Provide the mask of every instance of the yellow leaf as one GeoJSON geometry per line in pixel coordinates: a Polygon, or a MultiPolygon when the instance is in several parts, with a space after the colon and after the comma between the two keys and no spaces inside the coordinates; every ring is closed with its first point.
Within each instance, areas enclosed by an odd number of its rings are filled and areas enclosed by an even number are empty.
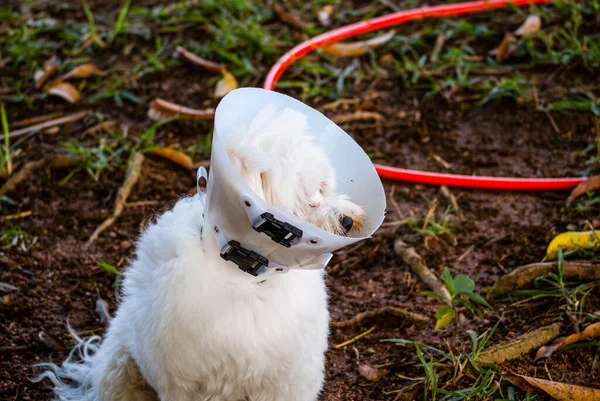
{"type": "Polygon", "coordinates": [[[77,102],[80,98],[80,92],[72,85],[68,83],[65,83],[61,81],[55,81],[52,85],[48,91],[49,94],[61,97],[69,103],[73,103],[77,102]]]}
{"type": "Polygon", "coordinates": [[[551,260],[556,259],[558,255],[558,250],[559,246],[562,247],[563,252],[565,252],[577,249],[596,249],[600,248],[600,230],[595,231],[575,232],[567,232],[557,235],[550,243],[547,249],[545,260],[551,260]]]}
{"type": "Polygon", "coordinates": [[[337,56],[348,57],[359,56],[365,54],[370,49],[378,47],[386,43],[394,36],[395,32],[393,31],[368,40],[355,42],[337,43],[324,46],[323,50],[325,53],[337,56]]]}
{"type": "Polygon", "coordinates": [[[98,67],[93,64],[83,64],[73,69],[61,77],[62,80],[65,80],[69,78],[86,78],[92,75],[102,75],[104,74],[98,67]]]}
{"type": "Polygon", "coordinates": [[[156,148],[150,151],[149,153],[160,157],[170,161],[183,167],[189,170],[193,170],[194,166],[191,158],[187,155],[182,152],[172,148],[164,147],[156,148]]]}
{"type": "Polygon", "coordinates": [[[515,32],[515,36],[521,36],[530,35],[535,33],[539,31],[541,27],[541,18],[536,15],[529,15],[524,22],[515,32]]]}
{"type": "Polygon", "coordinates": [[[559,401],[585,401],[600,400],[600,389],[596,389],[557,382],[540,379],[508,373],[505,377],[522,389],[526,391],[542,395],[549,396],[559,401]]]}
{"type": "Polygon", "coordinates": [[[56,70],[58,66],[56,62],[56,58],[53,57],[45,62],[44,62],[42,70],[37,70],[34,75],[34,79],[36,88],[40,88],[44,83],[56,70]]]}
{"type": "Polygon", "coordinates": [[[214,95],[215,98],[220,98],[224,96],[228,93],[238,88],[238,83],[236,79],[232,74],[225,70],[222,70],[223,78],[217,82],[214,95]]]}

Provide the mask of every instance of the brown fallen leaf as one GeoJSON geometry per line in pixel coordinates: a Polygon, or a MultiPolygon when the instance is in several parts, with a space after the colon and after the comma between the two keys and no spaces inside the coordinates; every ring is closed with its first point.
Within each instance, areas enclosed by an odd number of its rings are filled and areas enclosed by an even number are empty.
{"type": "Polygon", "coordinates": [[[148,111],[148,117],[153,120],[158,120],[176,117],[187,120],[206,120],[213,119],[215,111],[214,109],[208,109],[202,110],[194,109],[183,106],[158,98],[156,98],[150,102],[150,107],[148,111]]]}
{"type": "Polygon", "coordinates": [[[334,10],[334,7],[330,4],[328,4],[319,9],[317,13],[317,18],[319,22],[322,26],[326,27],[330,26],[332,22],[331,18],[333,14],[334,10]]]}
{"type": "Polygon", "coordinates": [[[505,33],[505,37],[497,49],[492,50],[489,54],[494,55],[497,63],[501,63],[509,58],[516,49],[516,47],[513,43],[514,38],[512,34],[508,33],[505,33]]]}
{"type": "Polygon", "coordinates": [[[596,175],[591,177],[586,180],[579,183],[572,191],[568,198],[568,201],[572,201],[588,192],[594,191],[595,190],[600,189],[600,175],[596,175]]]}
{"type": "Polygon", "coordinates": [[[508,374],[503,376],[520,388],[528,392],[535,393],[540,395],[549,396],[559,401],[589,401],[600,400],[600,389],[596,389],[557,382],[540,379],[514,374],[508,374]]]}
{"type": "Polygon", "coordinates": [[[45,61],[41,70],[37,70],[34,75],[34,79],[36,88],[40,89],[47,79],[57,70],[58,66],[55,59],[57,58],[53,57],[46,61],[45,61]]]}
{"type": "Polygon", "coordinates": [[[351,57],[363,55],[370,49],[376,48],[386,43],[395,35],[395,31],[391,31],[387,33],[367,40],[354,42],[336,43],[324,46],[322,48],[325,53],[336,56],[347,57],[351,57]]]}
{"type": "Polygon", "coordinates": [[[87,78],[92,75],[104,75],[106,74],[93,64],[84,64],[76,67],[61,77],[60,80],[65,80],[71,78],[87,78]]]}
{"type": "Polygon", "coordinates": [[[194,170],[194,165],[192,159],[187,155],[182,152],[172,148],[163,147],[153,149],[148,153],[155,155],[168,160],[189,170],[194,170]]]}
{"type": "Polygon", "coordinates": [[[217,82],[214,95],[215,98],[220,98],[224,96],[228,93],[238,88],[238,83],[235,77],[230,73],[226,70],[222,70],[223,78],[217,82]]]}
{"type": "MultiPolygon", "coordinates": [[[[500,277],[493,286],[492,292],[504,292],[526,287],[529,284],[535,279],[548,273],[557,271],[557,262],[545,262],[541,263],[535,263],[518,267],[509,273],[500,277]]],[[[573,279],[577,281],[593,281],[600,280],[600,264],[583,261],[565,261],[563,264],[563,277],[566,279],[573,279]]]]}
{"type": "Polygon", "coordinates": [[[600,336],[600,322],[598,322],[588,326],[581,332],[572,334],[567,337],[562,337],[556,340],[553,344],[541,347],[538,351],[534,359],[535,362],[540,359],[549,357],[551,355],[557,350],[567,345],[574,343],[579,342],[586,339],[595,337],[600,336]]]}
{"type": "Polygon", "coordinates": [[[307,25],[298,15],[286,10],[282,5],[276,2],[273,2],[272,9],[279,19],[286,24],[290,26],[299,30],[304,30],[307,25]]]}
{"type": "Polygon", "coordinates": [[[76,103],[80,98],[80,92],[71,84],[60,81],[57,81],[53,83],[48,91],[49,94],[60,97],[70,103],[76,103]]]}
{"type": "Polygon", "coordinates": [[[539,16],[535,15],[529,15],[523,23],[514,33],[517,36],[521,36],[530,35],[535,33],[539,31],[541,27],[541,20],[539,16]]]}
{"type": "Polygon", "coordinates": [[[40,331],[38,335],[39,339],[47,346],[52,349],[57,351],[61,351],[66,349],[66,347],[62,341],[56,337],[49,334],[44,331],[40,331]]]}
{"type": "Polygon", "coordinates": [[[383,369],[377,369],[367,365],[363,364],[362,364],[358,366],[358,368],[359,374],[366,379],[373,382],[379,381],[387,372],[387,370],[383,369]]]}
{"type": "Polygon", "coordinates": [[[516,359],[522,355],[534,350],[547,343],[558,336],[560,329],[560,323],[550,325],[539,328],[532,331],[507,342],[495,345],[482,352],[476,360],[478,362],[499,364],[507,360],[516,359]]]}
{"type": "Polygon", "coordinates": [[[192,63],[201,67],[209,71],[219,73],[227,67],[225,65],[207,60],[199,57],[189,51],[181,46],[177,46],[176,51],[180,54],[187,60],[192,63]]]}
{"type": "Polygon", "coordinates": [[[95,307],[95,311],[98,315],[100,319],[100,323],[104,325],[106,325],[110,323],[111,319],[108,303],[98,295],[98,299],[97,299],[95,307]]]}

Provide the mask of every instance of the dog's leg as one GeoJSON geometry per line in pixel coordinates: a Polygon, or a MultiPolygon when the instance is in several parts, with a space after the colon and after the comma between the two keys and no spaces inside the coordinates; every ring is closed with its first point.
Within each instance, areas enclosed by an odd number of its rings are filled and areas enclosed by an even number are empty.
{"type": "Polygon", "coordinates": [[[95,359],[93,380],[94,386],[102,401],[159,401],[156,393],[144,379],[137,364],[129,352],[125,341],[131,333],[131,329],[125,315],[117,315],[114,319],[95,359]]]}

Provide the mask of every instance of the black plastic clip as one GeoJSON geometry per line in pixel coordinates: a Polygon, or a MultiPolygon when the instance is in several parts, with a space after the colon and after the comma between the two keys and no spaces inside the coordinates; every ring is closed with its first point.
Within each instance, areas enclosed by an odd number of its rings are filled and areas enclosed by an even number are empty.
{"type": "Polygon", "coordinates": [[[223,259],[234,262],[241,270],[254,276],[257,276],[266,271],[269,262],[268,259],[252,251],[246,249],[241,246],[239,242],[233,240],[228,242],[229,247],[226,251],[220,254],[223,259]]]}
{"type": "Polygon", "coordinates": [[[255,230],[266,234],[274,241],[288,248],[299,240],[303,234],[302,230],[288,223],[276,219],[273,214],[266,212],[259,216],[263,219],[258,225],[254,226],[255,230]]]}

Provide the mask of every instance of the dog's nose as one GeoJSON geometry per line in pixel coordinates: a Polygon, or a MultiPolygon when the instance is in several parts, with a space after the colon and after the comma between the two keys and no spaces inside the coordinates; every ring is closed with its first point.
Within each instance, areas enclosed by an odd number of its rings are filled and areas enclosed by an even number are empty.
{"type": "Polygon", "coordinates": [[[344,215],[343,216],[340,221],[342,226],[346,232],[349,232],[352,228],[354,222],[352,218],[350,216],[344,215]]]}

